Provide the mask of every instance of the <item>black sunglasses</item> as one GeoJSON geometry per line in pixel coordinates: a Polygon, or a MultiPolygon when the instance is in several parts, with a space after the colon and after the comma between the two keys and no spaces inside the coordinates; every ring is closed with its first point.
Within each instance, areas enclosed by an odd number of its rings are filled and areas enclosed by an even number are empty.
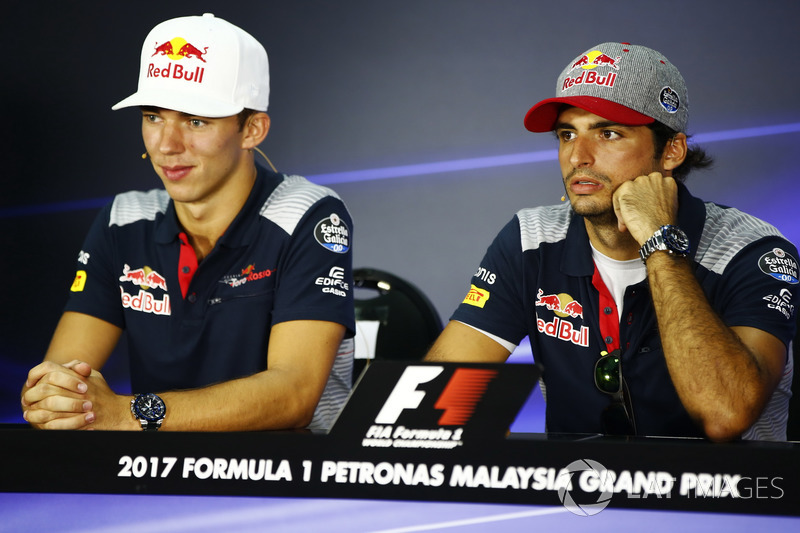
{"type": "Polygon", "coordinates": [[[596,387],[602,392],[609,394],[612,398],[612,402],[602,412],[604,432],[611,435],[635,435],[636,431],[632,408],[629,404],[630,398],[629,391],[624,391],[627,387],[622,375],[620,351],[618,348],[610,353],[605,351],[601,352],[601,357],[596,361],[594,371],[594,379],[596,387]]]}

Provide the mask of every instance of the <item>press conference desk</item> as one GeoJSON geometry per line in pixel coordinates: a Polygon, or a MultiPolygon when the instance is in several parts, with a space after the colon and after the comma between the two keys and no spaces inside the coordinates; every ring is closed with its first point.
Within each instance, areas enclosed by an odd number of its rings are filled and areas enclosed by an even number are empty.
{"type": "MultiPolygon", "coordinates": [[[[413,409],[383,379],[396,384],[399,370],[389,368],[389,374],[359,384],[330,433],[290,432],[215,433],[36,431],[22,425],[0,425],[0,440],[4,462],[0,475],[0,532],[15,517],[15,532],[28,515],[43,517],[55,507],[62,510],[52,520],[72,520],[76,531],[92,530],[79,520],[108,514],[106,524],[115,524],[113,531],[123,531],[135,516],[137,528],[152,531],[222,531],[228,528],[209,526],[236,522],[236,531],[247,531],[241,517],[252,517],[255,532],[264,520],[282,516],[283,526],[275,531],[294,531],[294,526],[329,531],[413,531],[458,527],[457,531],[483,531],[480,525],[503,519],[513,525],[558,527],[567,532],[579,520],[596,528],[608,520],[658,532],[663,518],[674,528],[677,523],[728,525],[725,531],[752,530],[754,521],[783,529],[800,529],[800,443],[740,442],[717,444],[697,439],[631,438],[582,435],[506,434],[510,422],[504,404],[515,384],[502,382],[504,367],[497,378],[503,394],[493,394],[491,385],[471,415],[458,424],[437,425],[438,416],[449,407],[442,390],[459,380],[447,367],[440,382],[412,386],[426,395],[413,409]],[[384,408],[399,399],[399,408],[388,424],[384,408]]],[[[511,401],[511,421],[528,392],[511,401]]],[[[509,379],[531,380],[514,368],[509,379]]],[[[29,530],[72,531],[68,528],[33,528],[29,530]]]]}
{"type": "Polygon", "coordinates": [[[6,425],[0,428],[4,465],[0,473],[0,492],[300,497],[551,505],[563,505],[558,492],[571,477],[575,499],[594,504],[607,491],[609,508],[627,508],[800,516],[800,443],[743,443],[715,444],[699,440],[638,438],[628,439],[596,436],[512,434],[501,441],[474,442],[449,449],[410,447],[356,447],[351,439],[301,432],[203,433],[54,432],[30,430],[25,426],[6,425]],[[615,481],[602,480],[589,469],[595,463],[616,474],[615,481]],[[588,459],[582,469],[564,474],[570,463],[588,459]]]}

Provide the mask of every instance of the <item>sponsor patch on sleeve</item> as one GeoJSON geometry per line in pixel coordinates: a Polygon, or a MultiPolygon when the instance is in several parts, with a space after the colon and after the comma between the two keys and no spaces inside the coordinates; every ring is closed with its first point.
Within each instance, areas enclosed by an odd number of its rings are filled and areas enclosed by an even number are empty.
{"type": "Polygon", "coordinates": [[[791,284],[798,284],[798,263],[796,259],[782,249],[776,247],[771,251],[763,255],[759,258],[758,265],[759,269],[764,273],[778,280],[791,284]]]}
{"type": "Polygon", "coordinates": [[[783,288],[778,295],[768,295],[763,297],[763,300],[767,302],[767,307],[776,310],[786,317],[787,320],[793,318],[795,307],[792,303],[792,294],[788,289],[783,288]]]}
{"type": "Polygon", "coordinates": [[[486,302],[490,297],[490,292],[486,290],[479,288],[472,284],[468,293],[462,303],[463,303],[478,307],[483,308],[486,302]]]}
{"type": "Polygon", "coordinates": [[[322,287],[322,293],[331,294],[342,297],[346,297],[349,290],[349,285],[345,280],[345,269],[339,266],[334,266],[329,271],[327,277],[323,276],[316,278],[315,284],[322,287]]]}
{"type": "Polygon", "coordinates": [[[332,213],[330,216],[318,222],[314,230],[314,237],[319,244],[331,251],[338,253],[346,253],[349,249],[349,229],[346,224],[336,213],[332,213]]]}
{"type": "Polygon", "coordinates": [[[87,275],[86,271],[82,270],[78,270],[77,272],[70,290],[73,292],[82,292],[85,286],[87,275]]]}

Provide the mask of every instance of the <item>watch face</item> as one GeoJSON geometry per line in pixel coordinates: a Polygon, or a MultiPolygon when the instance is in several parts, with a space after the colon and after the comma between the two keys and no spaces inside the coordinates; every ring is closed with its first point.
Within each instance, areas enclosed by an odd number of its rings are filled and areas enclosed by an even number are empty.
{"type": "Polygon", "coordinates": [[[165,414],[165,405],[162,399],[156,395],[151,393],[138,395],[135,399],[134,408],[136,413],[140,419],[144,419],[150,421],[156,421],[162,419],[165,414]]]}
{"type": "Polygon", "coordinates": [[[678,253],[687,254],[690,248],[689,244],[689,240],[686,234],[679,228],[672,226],[667,226],[663,232],[663,238],[668,247],[678,253]]]}

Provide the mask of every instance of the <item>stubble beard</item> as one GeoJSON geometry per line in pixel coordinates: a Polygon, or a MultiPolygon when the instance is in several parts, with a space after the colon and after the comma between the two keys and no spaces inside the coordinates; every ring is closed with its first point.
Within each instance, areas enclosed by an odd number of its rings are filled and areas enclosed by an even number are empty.
{"type": "MultiPolygon", "coordinates": [[[[592,224],[598,226],[611,225],[616,226],[618,222],[613,206],[613,191],[607,202],[600,200],[595,197],[589,197],[579,196],[571,201],[573,211],[577,214],[583,217],[592,224]]],[[[574,169],[564,180],[565,186],[575,174],[580,174],[594,179],[606,185],[610,184],[611,180],[605,175],[588,169],[574,169]]]]}

